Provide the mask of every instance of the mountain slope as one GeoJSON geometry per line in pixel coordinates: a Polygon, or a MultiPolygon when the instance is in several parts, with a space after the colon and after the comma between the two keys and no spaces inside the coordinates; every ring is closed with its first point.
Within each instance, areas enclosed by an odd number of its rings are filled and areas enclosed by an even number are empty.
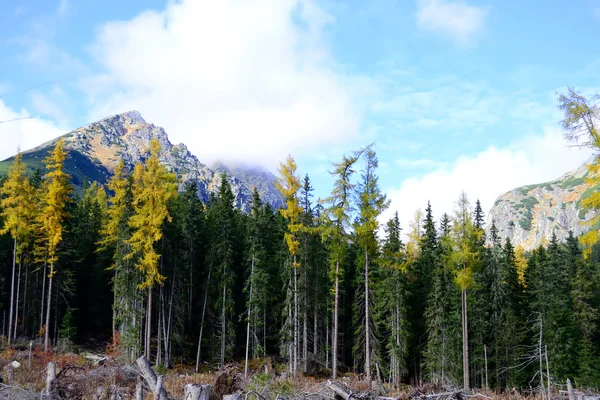
{"type": "MultiPolygon", "coordinates": [[[[127,168],[131,169],[135,163],[144,160],[149,143],[152,138],[157,138],[161,145],[161,160],[169,169],[177,174],[182,187],[189,181],[196,181],[198,185],[198,195],[205,202],[209,199],[210,193],[216,190],[220,182],[220,171],[226,171],[232,188],[237,208],[249,211],[253,188],[257,188],[264,201],[277,208],[283,205],[282,199],[274,184],[275,177],[271,174],[257,169],[249,169],[229,168],[221,163],[218,169],[209,168],[192,155],[184,144],[173,145],[163,128],[147,123],[136,110],[115,115],[75,130],[62,136],[69,154],[65,164],[66,171],[72,176],[72,183],[80,187],[85,180],[106,183],[121,158],[124,162],[127,168]]],[[[43,160],[59,138],[57,138],[23,153],[23,160],[30,170],[43,167],[43,160]]],[[[0,174],[5,173],[12,161],[12,157],[0,163],[0,174]]]]}
{"type": "Polygon", "coordinates": [[[560,241],[567,237],[570,230],[577,236],[591,229],[596,229],[600,227],[592,227],[587,222],[597,214],[593,211],[584,212],[581,206],[581,201],[595,191],[600,190],[600,186],[592,187],[584,181],[588,174],[588,168],[584,165],[551,182],[525,186],[511,190],[498,198],[489,213],[487,222],[488,238],[491,225],[493,220],[498,230],[500,238],[504,241],[507,236],[514,245],[520,245],[528,250],[548,243],[554,232],[560,241]]]}

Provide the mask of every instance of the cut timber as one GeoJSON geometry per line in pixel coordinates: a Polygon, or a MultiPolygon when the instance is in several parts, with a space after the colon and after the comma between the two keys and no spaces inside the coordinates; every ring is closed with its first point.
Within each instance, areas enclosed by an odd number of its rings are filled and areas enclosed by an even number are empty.
{"type": "Polygon", "coordinates": [[[187,384],[184,389],[184,400],[209,400],[211,387],[210,385],[191,384],[187,384]]]}
{"type": "MultiPolygon", "coordinates": [[[[157,386],[158,380],[156,375],[145,356],[142,356],[136,360],[136,363],[140,369],[140,373],[150,389],[154,392],[157,386]]],[[[159,400],[168,400],[168,396],[166,390],[162,386],[162,381],[161,386],[159,392],[159,400]]]]}
{"type": "Polygon", "coordinates": [[[340,398],[344,400],[347,400],[351,398],[353,394],[353,392],[343,384],[336,382],[328,381],[327,385],[329,389],[333,391],[338,399],[339,398],[340,398]]]}

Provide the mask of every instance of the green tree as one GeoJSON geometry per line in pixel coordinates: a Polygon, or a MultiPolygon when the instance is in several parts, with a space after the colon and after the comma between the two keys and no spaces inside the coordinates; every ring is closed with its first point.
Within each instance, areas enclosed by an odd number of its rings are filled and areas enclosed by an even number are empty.
{"type": "Polygon", "coordinates": [[[331,195],[322,202],[327,205],[322,214],[323,223],[322,228],[323,239],[329,244],[329,252],[331,269],[330,274],[333,282],[333,288],[332,292],[334,297],[332,341],[332,377],[336,380],[337,374],[339,321],[340,279],[342,275],[342,264],[345,254],[347,231],[350,225],[352,209],[351,199],[355,185],[351,180],[355,172],[354,166],[363,152],[359,151],[349,156],[344,155],[341,162],[333,164],[334,168],[330,173],[335,179],[334,185],[331,195]]]}
{"type": "Polygon", "coordinates": [[[377,175],[378,161],[374,150],[371,146],[364,149],[365,166],[361,175],[362,180],[358,187],[358,194],[359,214],[354,226],[359,245],[362,250],[361,260],[364,267],[364,274],[362,278],[362,294],[359,298],[359,304],[362,303],[358,314],[362,320],[357,333],[359,343],[364,343],[364,354],[361,350],[358,353],[364,361],[364,370],[367,382],[371,383],[372,362],[376,362],[378,351],[377,340],[374,329],[374,324],[372,312],[373,304],[372,293],[370,281],[370,267],[375,267],[379,261],[379,244],[377,238],[377,232],[379,228],[378,217],[389,207],[390,202],[379,188],[377,175]]]}

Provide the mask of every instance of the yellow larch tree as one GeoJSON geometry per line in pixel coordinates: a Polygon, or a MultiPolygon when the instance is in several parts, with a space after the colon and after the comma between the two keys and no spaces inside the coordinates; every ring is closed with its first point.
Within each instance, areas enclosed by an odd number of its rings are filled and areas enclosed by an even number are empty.
{"type": "Polygon", "coordinates": [[[300,266],[297,260],[297,255],[299,246],[298,233],[304,229],[300,217],[303,211],[299,202],[298,195],[301,185],[300,180],[296,174],[297,166],[293,158],[289,154],[286,161],[280,164],[278,169],[279,175],[276,184],[277,189],[280,191],[286,202],[286,208],[279,210],[288,223],[288,232],[286,232],[284,237],[290,253],[292,260],[294,283],[292,324],[293,326],[293,350],[290,355],[291,357],[290,364],[293,376],[297,373],[299,346],[299,324],[298,317],[299,313],[298,296],[298,269],[300,266]]]}
{"type": "Polygon", "coordinates": [[[35,215],[35,202],[34,189],[30,183],[25,173],[25,165],[22,161],[22,154],[19,152],[14,159],[13,165],[9,168],[8,177],[0,189],[0,193],[3,197],[0,201],[1,213],[4,220],[4,226],[0,230],[0,234],[4,234],[9,233],[13,239],[13,256],[9,313],[8,345],[10,345],[17,325],[16,320],[13,327],[13,316],[19,311],[14,309],[14,290],[16,265],[25,246],[31,235],[32,225],[33,219],[35,215]]]}
{"type": "Polygon", "coordinates": [[[128,258],[134,258],[138,269],[142,272],[144,278],[139,288],[148,290],[145,345],[145,357],[150,359],[152,297],[152,288],[157,284],[162,285],[166,278],[160,273],[159,266],[160,255],[155,248],[155,243],[162,239],[163,233],[163,225],[165,220],[172,221],[167,206],[168,201],[177,195],[177,180],[175,174],[169,172],[160,162],[161,145],[156,138],[150,141],[150,155],[146,160],[145,165],[140,163],[135,166],[133,174],[133,214],[129,220],[129,224],[133,231],[127,243],[131,246],[131,253],[128,254],[128,258]]]}
{"type": "Polygon", "coordinates": [[[41,212],[38,216],[37,220],[42,239],[45,261],[49,267],[46,312],[45,318],[44,349],[48,352],[49,344],[49,329],[53,278],[55,274],[55,265],[58,259],[58,248],[61,243],[64,229],[63,224],[68,215],[66,207],[70,201],[71,187],[69,181],[70,177],[63,169],[66,156],[63,139],[59,139],[55,147],[44,161],[48,171],[45,176],[44,190],[41,194],[41,212]]]}

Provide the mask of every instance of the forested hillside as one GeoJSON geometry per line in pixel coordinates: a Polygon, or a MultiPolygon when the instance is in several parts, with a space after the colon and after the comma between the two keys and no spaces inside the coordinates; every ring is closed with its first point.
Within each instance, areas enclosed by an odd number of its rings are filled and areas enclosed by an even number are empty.
{"type": "MultiPolygon", "coordinates": [[[[220,177],[218,189],[203,203],[194,180],[187,182],[179,193],[177,177],[161,161],[161,142],[154,138],[144,145],[145,156],[130,168],[118,161],[106,186],[93,182],[83,184],[83,191],[74,191],[64,168],[67,156],[63,140],[58,140],[44,160],[45,174],[28,174],[21,155],[17,155],[2,182],[0,260],[3,341],[9,346],[23,339],[40,338],[46,350],[71,347],[108,349],[118,359],[130,362],[143,354],[157,366],[169,368],[177,364],[195,365],[196,369],[222,366],[231,361],[270,357],[291,376],[360,373],[369,382],[382,379],[394,387],[425,382],[497,389],[543,387],[566,382],[569,377],[579,387],[597,388],[600,384],[600,336],[598,326],[600,299],[600,249],[594,229],[579,240],[572,233],[562,242],[554,236],[547,245],[527,252],[507,240],[501,241],[494,223],[488,227],[479,201],[471,203],[465,192],[457,200],[454,214],[435,215],[432,203],[407,227],[401,227],[397,213],[380,227],[379,217],[390,205],[378,182],[378,160],[372,145],[335,160],[330,171],[334,181],[327,199],[315,201],[310,176],[302,174],[291,156],[279,165],[277,185],[286,206],[276,210],[254,190],[248,213],[238,209],[226,172],[220,177]]],[[[595,208],[600,194],[595,191],[584,206],[595,208]]],[[[590,179],[598,179],[598,166],[589,166],[590,179]]]]}

